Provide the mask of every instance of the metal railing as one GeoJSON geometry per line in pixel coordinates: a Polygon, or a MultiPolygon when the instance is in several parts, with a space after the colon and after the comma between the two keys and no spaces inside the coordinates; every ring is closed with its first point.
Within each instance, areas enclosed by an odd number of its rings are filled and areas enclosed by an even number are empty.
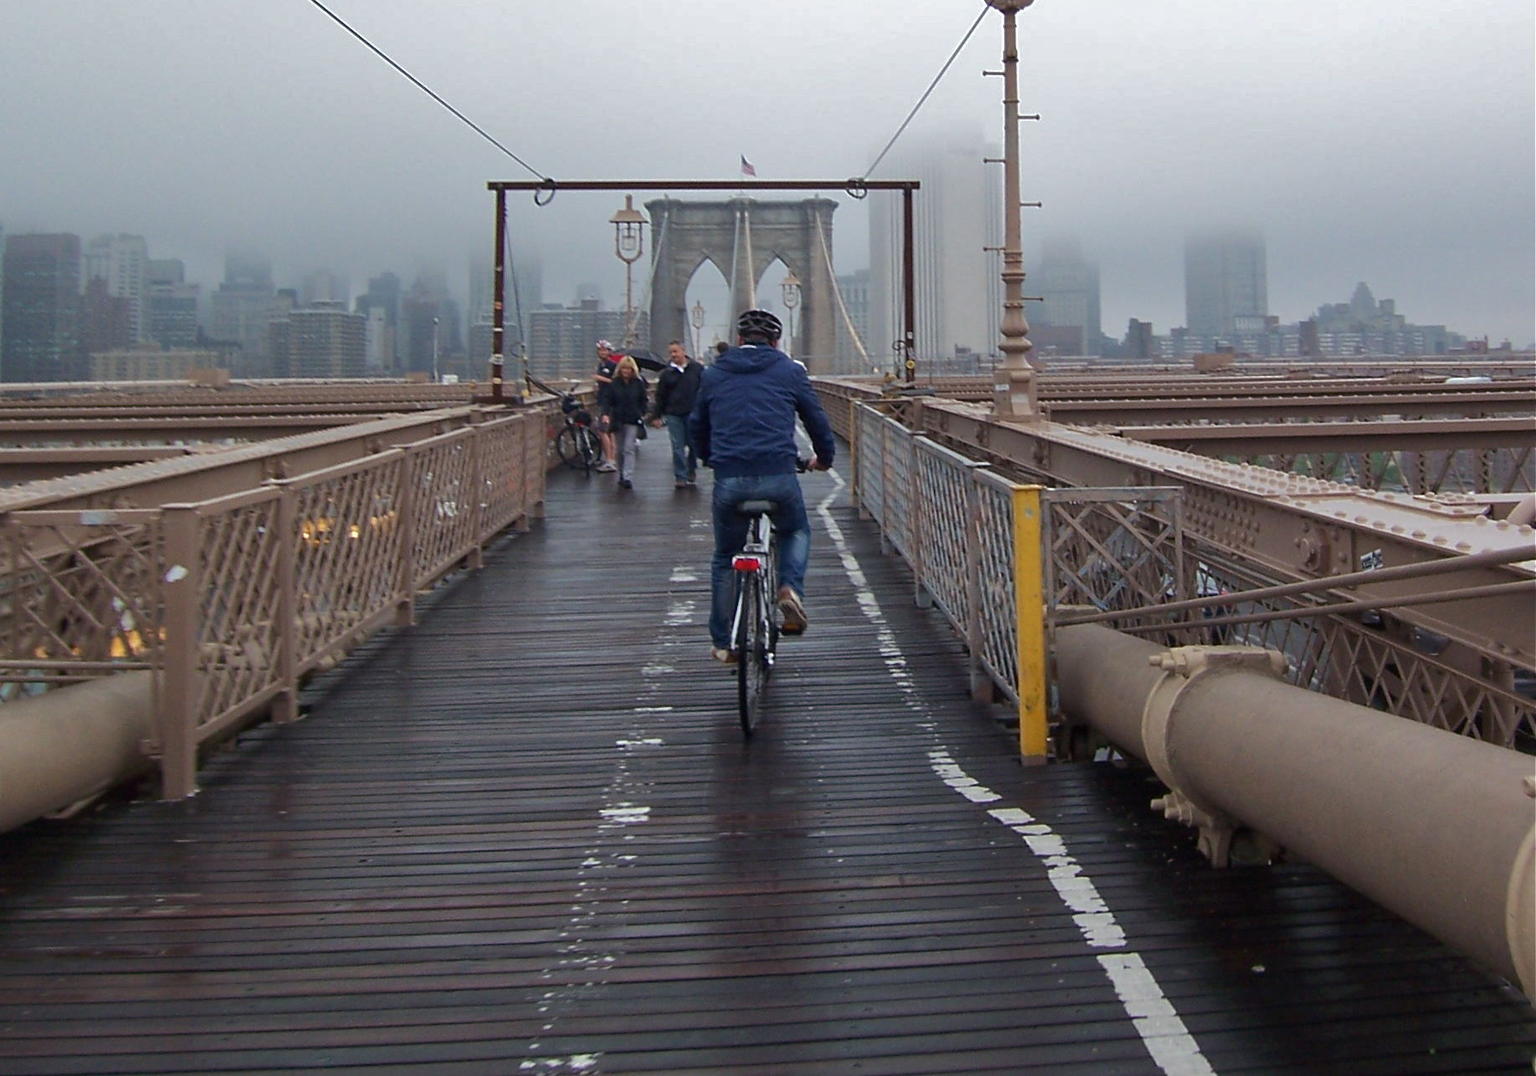
{"type": "Polygon", "coordinates": [[[1045,488],[1019,483],[922,435],[881,411],[890,405],[822,392],[833,426],[850,437],[855,502],[880,525],[885,545],[902,555],[914,573],[920,603],[931,602],[941,610],[970,650],[973,691],[1003,696],[1019,707],[1021,748],[1026,757],[1045,754],[1046,714],[1033,700],[1046,694],[1046,644],[1063,612],[1123,613],[1108,623],[1168,645],[1241,643],[1278,650],[1288,659],[1287,680],[1313,690],[1506,747],[1536,744],[1536,702],[1520,692],[1519,665],[1483,659],[1471,666],[1462,652],[1440,653],[1446,643],[1429,632],[1388,632],[1368,614],[1310,613],[1309,606],[1350,597],[1320,578],[1313,594],[1239,597],[1284,582],[1185,528],[1182,487],[1045,488]],[[1200,604],[1192,613],[1162,614],[1157,607],[1178,600],[1200,604]],[[1040,597],[1020,598],[1034,578],[1040,597]]]}
{"type": "Polygon", "coordinates": [[[461,564],[477,568],[484,543],[510,526],[525,528],[542,503],[549,450],[545,412],[533,409],[387,448],[357,459],[195,502],[125,510],[24,509],[0,515],[0,546],[4,552],[0,620],[8,657],[0,666],[0,679],[11,696],[132,669],[152,669],[156,701],[153,752],[159,758],[166,798],[178,798],[194,791],[198,747],[269,707],[279,721],[293,718],[300,681],[388,622],[410,623],[416,594],[461,564]]]}

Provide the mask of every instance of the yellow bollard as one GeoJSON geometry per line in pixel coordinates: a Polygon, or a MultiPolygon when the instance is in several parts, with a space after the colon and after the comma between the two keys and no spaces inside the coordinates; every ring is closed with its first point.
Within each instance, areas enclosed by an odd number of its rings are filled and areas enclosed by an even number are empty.
{"type": "Polygon", "coordinates": [[[1017,487],[1013,492],[1013,532],[1017,683],[1020,753],[1026,763],[1044,763],[1047,759],[1048,711],[1047,686],[1047,662],[1044,615],[1042,544],[1042,486],[1017,487]]]}

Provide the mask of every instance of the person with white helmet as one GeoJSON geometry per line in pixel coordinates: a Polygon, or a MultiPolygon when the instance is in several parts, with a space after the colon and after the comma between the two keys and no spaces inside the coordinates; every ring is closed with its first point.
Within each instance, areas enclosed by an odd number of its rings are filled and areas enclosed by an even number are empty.
{"type": "MultiPolygon", "coordinates": [[[[595,346],[599,363],[593,376],[599,397],[614,378],[617,365],[623,356],[614,351],[612,343],[605,339],[598,339],[595,346]]],[[[600,419],[597,431],[602,454],[597,470],[605,472],[617,471],[616,442],[608,420],[600,419]]]]}

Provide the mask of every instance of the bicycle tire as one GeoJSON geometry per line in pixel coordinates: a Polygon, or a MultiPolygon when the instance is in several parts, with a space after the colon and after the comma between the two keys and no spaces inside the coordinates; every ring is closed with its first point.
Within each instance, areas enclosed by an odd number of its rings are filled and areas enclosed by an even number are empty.
{"type": "Polygon", "coordinates": [[[576,427],[577,433],[576,438],[579,452],[582,458],[585,471],[590,474],[602,460],[602,449],[599,439],[589,426],[582,425],[576,427]]]}
{"type": "Polygon", "coordinates": [[[564,464],[574,470],[578,470],[590,474],[601,460],[601,446],[596,436],[589,427],[572,423],[567,425],[557,434],[556,445],[557,452],[564,464]]]}
{"type": "Polygon", "coordinates": [[[754,574],[740,580],[736,642],[739,717],[743,735],[749,738],[757,727],[773,659],[771,636],[772,612],[766,601],[762,575],[754,574]]]}
{"type": "Polygon", "coordinates": [[[557,433],[555,449],[561,460],[566,466],[576,470],[583,470],[587,467],[583,461],[580,450],[580,443],[578,437],[578,427],[572,424],[567,424],[557,433]]]}

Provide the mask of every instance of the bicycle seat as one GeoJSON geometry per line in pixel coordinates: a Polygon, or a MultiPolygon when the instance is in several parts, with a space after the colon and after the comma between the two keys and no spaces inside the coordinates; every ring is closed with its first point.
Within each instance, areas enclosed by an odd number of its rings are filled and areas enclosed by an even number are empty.
{"type": "Polygon", "coordinates": [[[736,504],[736,513],[746,516],[771,515],[777,511],[778,503],[770,500],[747,500],[736,504]]]}

